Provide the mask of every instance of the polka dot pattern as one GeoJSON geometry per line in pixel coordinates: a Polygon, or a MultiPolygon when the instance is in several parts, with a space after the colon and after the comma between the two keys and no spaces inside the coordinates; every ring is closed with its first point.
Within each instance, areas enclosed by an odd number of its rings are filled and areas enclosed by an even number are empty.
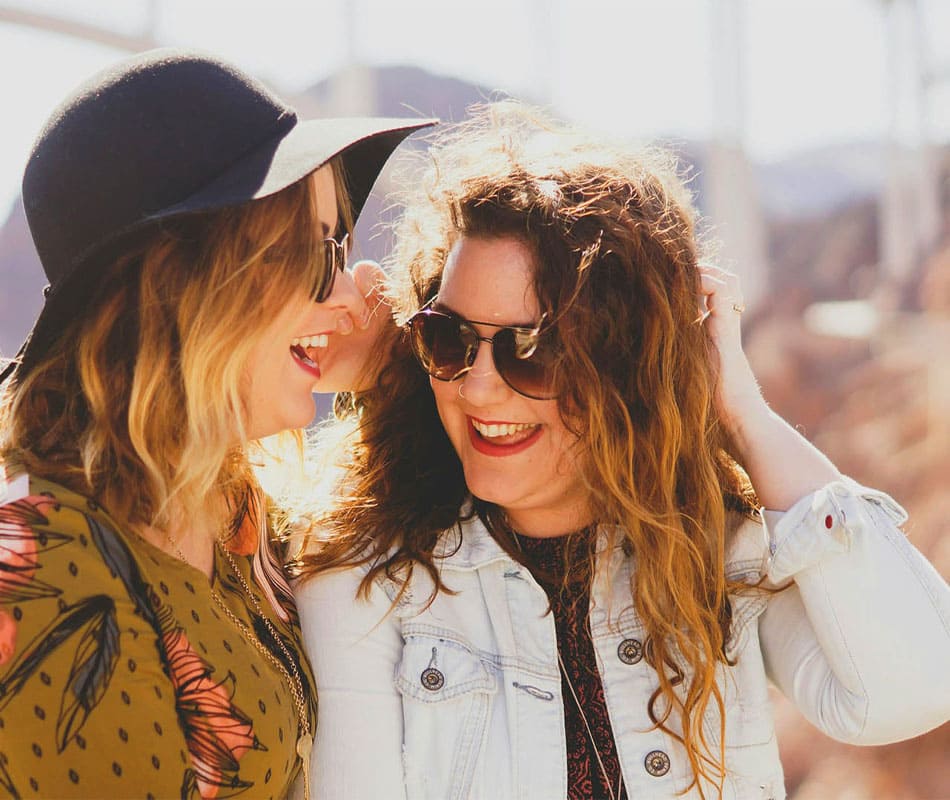
{"type": "MultiPolygon", "coordinates": [[[[79,798],[94,796],[180,797],[189,781],[213,794],[237,798],[284,797],[299,769],[295,748],[298,723],[293,700],[282,676],[215,605],[211,592],[212,584],[234,614],[253,630],[256,611],[245,600],[240,581],[224,558],[216,553],[214,581],[134,535],[119,533],[106,513],[81,497],[51,483],[30,480],[30,499],[4,509],[4,522],[29,542],[37,580],[31,599],[5,605],[17,628],[15,660],[22,660],[23,648],[49,640],[49,650],[5,706],[0,729],[7,718],[16,720],[17,736],[0,736],[0,765],[19,795],[79,798]],[[82,703],[70,701],[68,691],[80,684],[92,687],[82,703]],[[229,751],[232,767],[216,756],[229,751]],[[59,626],[56,638],[40,635],[59,626]]],[[[287,643],[299,642],[299,628],[284,624],[264,601],[262,607],[287,643]]],[[[314,683],[299,648],[293,651],[307,693],[314,683]]],[[[234,556],[246,582],[254,582],[249,558],[234,556]]]]}

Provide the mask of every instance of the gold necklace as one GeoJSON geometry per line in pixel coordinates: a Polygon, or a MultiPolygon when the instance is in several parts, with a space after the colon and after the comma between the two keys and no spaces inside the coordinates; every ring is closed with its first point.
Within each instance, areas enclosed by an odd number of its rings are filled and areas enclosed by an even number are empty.
{"type": "MultiPolygon", "coordinates": [[[[594,752],[604,783],[611,800],[619,800],[623,779],[622,770],[618,778],[616,795],[611,787],[609,777],[586,714],[580,701],[562,658],[559,646],[556,642],[556,651],[559,670],[570,691],[572,698],[584,725],[594,752]]],[[[520,552],[525,553],[518,534],[509,527],[511,535],[520,552]]]]}
{"type": "MultiPolygon", "coordinates": [[[[306,800],[310,799],[310,761],[313,742],[313,736],[309,721],[302,680],[294,660],[267,616],[254,596],[230,552],[220,538],[216,537],[215,542],[234,572],[247,598],[267,629],[271,637],[281,650],[292,670],[292,675],[272,651],[266,648],[250,627],[233,613],[219,593],[210,586],[211,597],[232,623],[282,675],[290,691],[293,698],[301,730],[296,743],[296,752],[301,761],[304,783],[304,792],[306,800]]],[[[182,562],[189,563],[175,541],[166,532],[166,537],[182,562]]]]}

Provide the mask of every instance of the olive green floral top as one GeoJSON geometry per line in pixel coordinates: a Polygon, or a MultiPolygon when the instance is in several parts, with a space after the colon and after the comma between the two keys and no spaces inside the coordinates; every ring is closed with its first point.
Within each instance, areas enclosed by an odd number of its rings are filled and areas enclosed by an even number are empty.
{"type": "MultiPolygon", "coordinates": [[[[286,661],[223,553],[217,552],[213,579],[117,526],[95,502],[50,482],[22,476],[0,487],[0,797],[89,798],[261,798],[286,796],[301,767],[296,752],[298,717],[288,682],[217,605],[212,588],[278,660],[286,661]]],[[[307,698],[314,697],[312,677],[301,651],[296,613],[285,609],[251,577],[261,535],[251,519],[227,545],[244,578],[294,660],[307,698]]],[[[314,727],[314,707],[307,709],[314,727]]]]}

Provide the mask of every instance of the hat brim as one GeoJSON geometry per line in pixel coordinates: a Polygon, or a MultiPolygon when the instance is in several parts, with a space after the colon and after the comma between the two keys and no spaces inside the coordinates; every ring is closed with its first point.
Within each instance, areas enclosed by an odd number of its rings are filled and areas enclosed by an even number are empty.
{"type": "Polygon", "coordinates": [[[248,153],[236,164],[213,181],[183,201],[150,214],[148,220],[153,221],[183,214],[214,210],[269,196],[291,185],[325,164],[335,156],[342,154],[347,176],[354,216],[358,216],[383,166],[400,142],[413,132],[437,123],[436,119],[414,120],[391,118],[326,118],[300,121],[286,133],[279,135],[248,153]]]}
{"type": "Polygon", "coordinates": [[[93,280],[77,286],[78,265],[94,258],[101,258],[130,235],[147,229],[157,222],[189,214],[215,211],[272,195],[300,180],[338,155],[342,155],[354,219],[359,215],[381,170],[398,145],[414,131],[437,124],[437,119],[410,120],[395,118],[327,118],[299,121],[288,131],[255,148],[209,184],[182,201],[151,213],[121,232],[102,248],[86,255],[50,293],[32,329],[15,357],[0,374],[0,384],[13,375],[20,377],[28,371],[55,339],[63,320],[75,316],[92,298],[93,280]]]}

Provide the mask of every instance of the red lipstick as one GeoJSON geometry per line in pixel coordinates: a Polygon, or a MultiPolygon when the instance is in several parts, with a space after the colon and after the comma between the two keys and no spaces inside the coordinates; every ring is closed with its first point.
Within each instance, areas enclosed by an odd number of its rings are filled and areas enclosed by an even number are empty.
{"type": "Polygon", "coordinates": [[[468,428],[471,444],[476,451],[487,456],[498,457],[510,456],[522,452],[534,444],[541,436],[543,432],[543,426],[539,426],[528,436],[524,439],[511,444],[503,444],[495,443],[481,436],[475,428],[470,417],[468,423],[468,428]]]}
{"type": "Polygon", "coordinates": [[[322,376],[319,365],[308,357],[304,348],[299,345],[293,345],[290,349],[292,355],[296,363],[301,369],[318,379],[322,376]]]}

